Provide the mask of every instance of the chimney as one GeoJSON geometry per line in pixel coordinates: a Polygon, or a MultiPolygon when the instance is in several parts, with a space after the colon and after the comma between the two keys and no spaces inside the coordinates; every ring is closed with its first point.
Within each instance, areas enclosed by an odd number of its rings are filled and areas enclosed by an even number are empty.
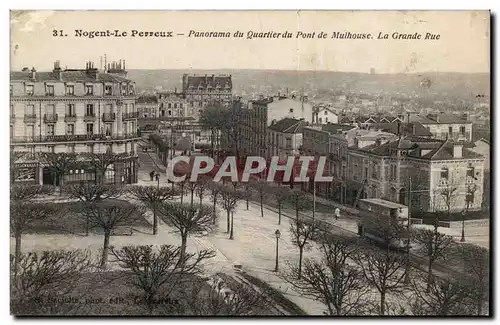
{"type": "Polygon", "coordinates": [[[461,144],[455,143],[453,146],[453,158],[463,158],[463,145],[461,144]]]}
{"type": "Polygon", "coordinates": [[[53,72],[56,76],[56,79],[61,80],[62,80],[62,75],[60,65],[60,61],[55,61],[54,63],[54,67],[53,72]]]}
{"type": "Polygon", "coordinates": [[[127,69],[126,68],[125,64],[125,60],[123,60],[123,70],[127,69]]]}
{"type": "Polygon", "coordinates": [[[36,71],[34,67],[32,67],[31,72],[31,79],[35,80],[36,78],[36,71]]]}

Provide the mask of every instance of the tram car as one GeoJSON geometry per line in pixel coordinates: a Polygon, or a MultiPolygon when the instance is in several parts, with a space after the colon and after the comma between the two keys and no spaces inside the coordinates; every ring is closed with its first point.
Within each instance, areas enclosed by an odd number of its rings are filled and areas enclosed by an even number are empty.
{"type": "Polygon", "coordinates": [[[358,234],[363,237],[373,242],[378,246],[399,251],[404,251],[408,249],[408,207],[398,203],[376,198],[364,199],[359,200],[359,215],[360,219],[358,225],[358,234]]]}

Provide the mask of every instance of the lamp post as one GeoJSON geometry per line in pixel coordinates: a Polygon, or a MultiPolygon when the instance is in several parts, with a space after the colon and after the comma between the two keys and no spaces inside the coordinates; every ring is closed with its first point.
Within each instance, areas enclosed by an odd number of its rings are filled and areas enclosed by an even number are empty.
{"type": "Polygon", "coordinates": [[[462,225],[461,234],[461,238],[460,242],[465,242],[465,218],[466,212],[464,211],[466,210],[462,211],[462,225]]]}
{"type": "Polygon", "coordinates": [[[276,255],[275,272],[278,272],[278,267],[279,249],[279,239],[281,234],[278,228],[275,232],[276,242],[276,255]]]}
{"type": "Polygon", "coordinates": [[[160,175],[161,174],[157,173],[156,174],[157,188],[159,192],[160,184],[160,175]]]}

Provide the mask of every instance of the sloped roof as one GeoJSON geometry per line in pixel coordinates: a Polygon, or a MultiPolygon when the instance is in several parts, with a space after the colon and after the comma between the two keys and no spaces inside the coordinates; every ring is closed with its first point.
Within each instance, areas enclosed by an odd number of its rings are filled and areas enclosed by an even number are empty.
{"type": "Polygon", "coordinates": [[[462,116],[457,115],[435,114],[429,114],[425,116],[423,115],[411,115],[410,122],[419,122],[422,124],[465,124],[472,123],[462,116]]]}
{"type": "Polygon", "coordinates": [[[156,103],[158,102],[157,97],[153,95],[148,95],[150,96],[141,96],[136,99],[136,103],[138,104],[145,103],[156,103]]]}
{"type": "Polygon", "coordinates": [[[205,88],[209,86],[214,88],[218,86],[222,88],[226,87],[226,85],[231,88],[232,86],[232,80],[231,76],[225,76],[208,75],[204,76],[187,76],[187,85],[184,85],[188,88],[192,87],[196,89],[200,87],[205,88]]]}
{"type": "Polygon", "coordinates": [[[50,81],[59,82],[113,82],[117,83],[124,82],[132,82],[132,80],[125,78],[112,74],[100,72],[98,74],[98,79],[96,79],[85,70],[61,70],[61,79],[57,78],[57,72],[36,72],[34,81],[31,77],[31,71],[24,72],[12,71],[10,73],[10,81],[27,81],[46,82],[50,81]]]}
{"type": "Polygon", "coordinates": [[[286,133],[291,133],[293,134],[302,133],[305,122],[302,120],[295,119],[291,118],[285,118],[281,120],[270,126],[269,125],[269,129],[270,129],[277,132],[286,133]]]}
{"type": "Polygon", "coordinates": [[[378,123],[374,125],[374,127],[382,130],[388,132],[398,135],[410,135],[424,137],[429,137],[433,134],[427,130],[422,124],[418,122],[410,123],[399,123],[395,122],[393,123],[378,123]]]}
{"type": "Polygon", "coordinates": [[[346,131],[353,129],[355,127],[351,125],[339,124],[335,124],[331,123],[333,124],[326,124],[321,126],[322,130],[331,133],[336,133],[339,131],[337,130],[346,131]]]}

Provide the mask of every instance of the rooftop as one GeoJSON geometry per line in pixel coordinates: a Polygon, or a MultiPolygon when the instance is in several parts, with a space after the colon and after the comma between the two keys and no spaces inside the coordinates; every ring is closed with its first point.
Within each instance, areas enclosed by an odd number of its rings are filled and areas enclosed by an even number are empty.
{"type": "MultiPolygon", "coordinates": [[[[10,81],[23,81],[46,82],[96,82],[96,77],[91,73],[92,70],[81,69],[83,70],[72,69],[70,70],[62,70],[59,72],[35,72],[35,79],[32,78],[32,71],[10,71],[10,81]],[[59,79],[57,74],[61,74],[59,79]]],[[[123,82],[133,82],[129,79],[112,74],[97,71],[98,73],[97,81],[102,82],[120,83],[123,82]]]]}
{"type": "Polygon", "coordinates": [[[279,121],[278,121],[270,126],[269,125],[269,129],[270,129],[277,132],[286,133],[291,133],[293,134],[302,133],[305,122],[304,120],[295,119],[291,118],[285,118],[279,121]]]}

